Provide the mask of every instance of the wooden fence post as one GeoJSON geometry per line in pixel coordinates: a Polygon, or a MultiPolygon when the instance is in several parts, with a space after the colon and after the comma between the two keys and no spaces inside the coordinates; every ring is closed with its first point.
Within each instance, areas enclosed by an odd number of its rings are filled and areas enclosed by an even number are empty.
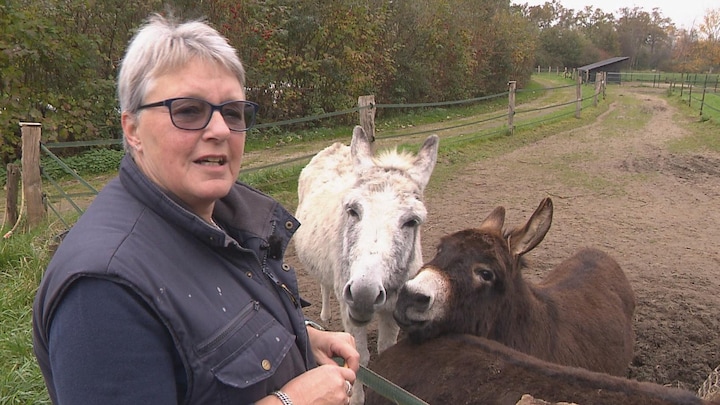
{"type": "Polygon", "coordinates": [[[607,79],[607,72],[603,72],[602,87],[603,100],[607,99],[606,98],[607,79]]]}
{"type": "Polygon", "coordinates": [[[375,124],[374,120],[375,116],[375,102],[374,95],[368,95],[364,96],[360,96],[358,99],[359,115],[360,125],[364,130],[369,139],[373,142],[375,139],[375,124]]]}
{"type": "Polygon", "coordinates": [[[576,83],[576,107],[575,116],[576,118],[580,118],[580,114],[582,106],[582,77],[579,73],[577,76],[576,83]]]}
{"type": "Polygon", "coordinates": [[[18,199],[18,186],[20,179],[20,167],[16,164],[11,163],[7,165],[7,188],[5,210],[4,217],[6,221],[5,224],[11,227],[18,221],[18,209],[17,205],[18,199]]]}
{"type": "Polygon", "coordinates": [[[603,73],[601,72],[596,72],[595,79],[595,89],[593,101],[593,106],[597,108],[598,102],[598,97],[600,93],[602,84],[602,79],[603,73]]]}
{"type": "Polygon", "coordinates": [[[514,119],[515,111],[516,81],[508,81],[509,91],[509,97],[508,120],[508,127],[511,135],[514,131],[514,119]]]}
{"type": "Polygon", "coordinates": [[[27,223],[28,229],[31,229],[39,224],[43,220],[45,213],[42,198],[42,188],[40,172],[40,157],[41,123],[35,123],[21,122],[22,142],[22,156],[21,160],[22,168],[22,180],[24,200],[27,207],[27,223]]]}

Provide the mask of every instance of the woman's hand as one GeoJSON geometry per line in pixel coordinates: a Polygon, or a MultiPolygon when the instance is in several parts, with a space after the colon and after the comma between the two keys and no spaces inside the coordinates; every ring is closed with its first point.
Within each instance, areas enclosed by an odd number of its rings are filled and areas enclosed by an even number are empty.
{"type": "Polygon", "coordinates": [[[334,361],[332,364],[321,365],[304,373],[288,382],[288,383],[280,389],[289,396],[294,405],[345,405],[349,404],[351,392],[350,389],[355,381],[355,373],[352,369],[338,366],[334,361]]]}
{"type": "Polygon", "coordinates": [[[308,326],[308,333],[311,347],[318,365],[322,365],[326,364],[331,365],[336,364],[332,357],[340,357],[345,361],[345,366],[357,372],[360,364],[359,361],[360,356],[356,348],[354,338],[350,334],[343,332],[338,332],[322,331],[308,326]]]}
{"type": "MultiPolygon", "coordinates": [[[[323,405],[346,405],[350,403],[351,389],[356,379],[356,372],[359,367],[359,354],[356,349],[354,338],[349,333],[324,331],[308,327],[308,333],[311,347],[318,366],[289,381],[281,390],[287,394],[294,405],[314,404],[323,405]],[[344,358],[345,366],[339,366],[332,358],[339,357],[344,358]]],[[[274,395],[263,399],[257,404],[278,404],[279,400],[274,395]]]]}

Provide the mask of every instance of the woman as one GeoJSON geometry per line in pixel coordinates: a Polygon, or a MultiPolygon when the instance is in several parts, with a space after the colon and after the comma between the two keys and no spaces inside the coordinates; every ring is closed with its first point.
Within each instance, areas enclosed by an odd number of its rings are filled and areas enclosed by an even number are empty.
{"type": "Polygon", "coordinates": [[[283,253],[299,223],[273,199],[237,181],[247,131],[253,124],[258,105],[245,100],[243,67],[235,51],[217,31],[200,21],[177,24],[155,14],[129,43],[117,83],[126,152],[117,178],[108,183],[66,237],[53,258],[39,287],[34,306],[34,348],[52,401],[57,404],[330,404],[348,404],[360,359],[351,336],[345,333],[320,331],[305,326],[295,271],[283,262],[283,253]],[[348,367],[337,367],[334,356],[343,358],[348,367]]]}

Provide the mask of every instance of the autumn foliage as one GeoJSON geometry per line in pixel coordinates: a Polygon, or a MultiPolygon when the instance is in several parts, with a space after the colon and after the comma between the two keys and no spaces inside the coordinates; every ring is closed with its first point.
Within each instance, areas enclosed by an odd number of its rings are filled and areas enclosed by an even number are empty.
{"type": "Polygon", "coordinates": [[[7,0],[0,4],[0,154],[2,165],[19,157],[19,121],[42,122],[44,141],[81,141],[121,137],[114,84],[120,59],[133,32],[152,11],[184,18],[207,18],[238,50],[248,72],[248,98],[261,104],[260,121],[266,123],[345,110],[356,105],[358,96],[372,94],[378,103],[420,103],[480,97],[505,91],[509,79],[523,87],[536,65],[575,67],[612,56],[631,56],[633,69],[660,69],[693,72],[716,70],[720,67],[718,44],[719,14],[708,12],[704,24],[693,30],[679,30],[658,10],[624,9],[617,15],[588,7],[578,11],[565,9],[555,0],[542,6],[513,5],[507,0],[434,0],[410,1],[364,0],[112,0],[49,0],[45,1],[7,0]]]}
{"type": "Polygon", "coordinates": [[[159,0],[72,0],[36,2],[9,0],[0,5],[0,130],[3,142],[0,146],[0,159],[5,163],[18,157],[19,121],[41,121],[46,141],[94,140],[119,137],[120,131],[114,83],[118,63],[134,30],[151,12],[172,13],[181,18],[205,18],[223,33],[238,50],[248,72],[248,98],[261,104],[261,121],[270,122],[331,112],[355,107],[359,95],[373,94],[378,102],[393,103],[438,101],[480,96],[503,91],[508,80],[527,81],[532,71],[535,40],[531,25],[518,14],[513,14],[507,1],[495,0],[481,2],[466,0],[400,1],[360,0],[245,0],[173,1],[171,11],[159,0]]]}

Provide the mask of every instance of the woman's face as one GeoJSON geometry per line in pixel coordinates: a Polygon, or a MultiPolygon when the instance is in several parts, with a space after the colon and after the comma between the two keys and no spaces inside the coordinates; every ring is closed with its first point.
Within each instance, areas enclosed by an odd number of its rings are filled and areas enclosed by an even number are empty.
{"type": "MultiPolygon", "coordinates": [[[[193,212],[209,221],[215,201],[228,193],[239,173],[244,147],[246,132],[230,132],[219,111],[214,111],[210,121],[203,130],[185,130],[174,127],[167,107],[161,106],[144,109],[134,116],[126,111],[122,117],[122,125],[127,142],[133,150],[135,160],[142,171],[158,186],[180,198],[193,212]]],[[[183,68],[156,78],[152,83],[142,103],[147,104],[178,97],[190,97],[202,99],[216,105],[228,101],[245,99],[244,90],[238,80],[230,71],[219,65],[199,60],[193,60],[183,68]]]]}

